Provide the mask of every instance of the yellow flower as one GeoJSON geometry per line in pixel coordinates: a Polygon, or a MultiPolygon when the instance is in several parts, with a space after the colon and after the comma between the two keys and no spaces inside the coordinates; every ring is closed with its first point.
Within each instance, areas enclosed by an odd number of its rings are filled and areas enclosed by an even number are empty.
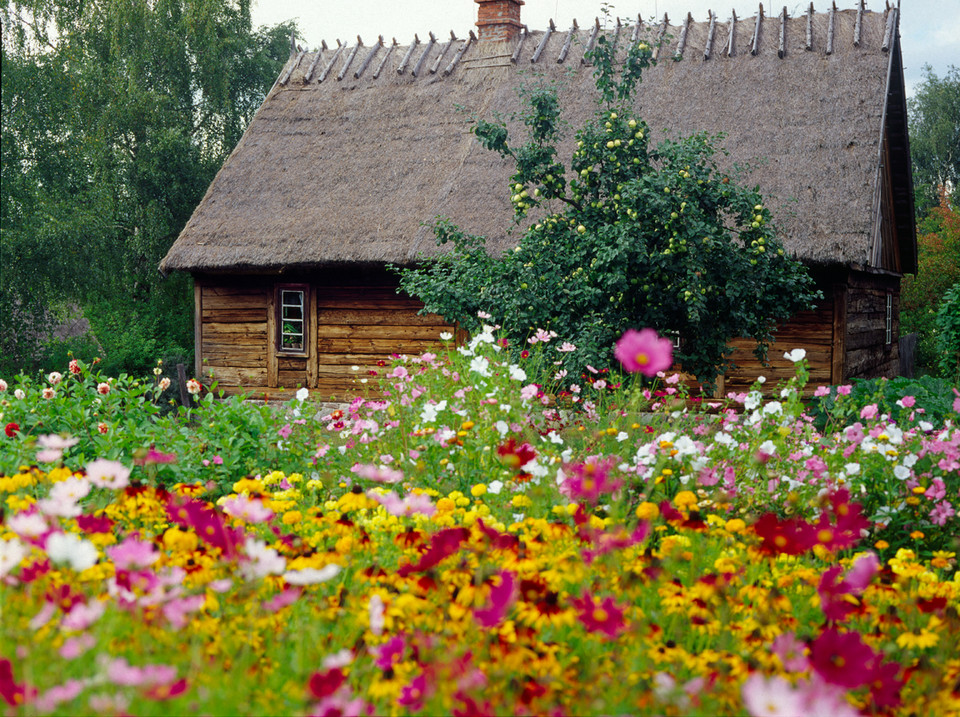
{"type": "Polygon", "coordinates": [[[658,517],[660,512],[658,507],[655,503],[649,502],[642,502],[636,509],[636,515],[639,520],[652,520],[658,517]]]}
{"type": "Polygon", "coordinates": [[[247,493],[262,493],[264,489],[263,484],[260,480],[248,478],[243,478],[233,484],[232,488],[234,492],[238,494],[247,493]]]}
{"type": "Polygon", "coordinates": [[[910,533],[910,537],[913,539],[918,540],[922,539],[926,536],[925,535],[922,531],[917,530],[910,533]]]}
{"type": "Polygon", "coordinates": [[[298,510],[291,510],[286,512],[282,516],[282,522],[287,525],[294,525],[298,523],[302,520],[302,513],[298,510]]]}
{"type": "Polygon", "coordinates": [[[511,504],[516,508],[523,508],[530,507],[532,503],[531,499],[527,495],[523,494],[518,494],[513,497],[511,504]]]}
{"type": "Polygon", "coordinates": [[[904,649],[915,648],[923,650],[936,645],[939,639],[938,634],[923,628],[909,632],[905,632],[899,636],[896,641],[898,646],[904,649]]]}
{"type": "Polygon", "coordinates": [[[736,534],[742,532],[746,527],[744,520],[737,518],[726,521],[725,529],[730,533],[736,534]]]}
{"type": "Polygon", "coordinates": [[[674,498],[674,503],[676,507],[681,509],[693,507],[697,505],[698,500],[695,494],[691,491],[680,491],[674,498]]]}
{"type": "Polygon", "coordinates": [[[436,504],[437,510],[441,513],[446,513],[451,512],[456,508],[454,501],[449,498],[444,497],[438,500],[436,504]]]}
{"type": "Polygon", "coordinates": [[[482,496],[487,493],[487,486],[481,483],[474,485],[471,489],[471,493],[474,497],[478,497],[482,496]]]}
{"type": "Polygon", "coordinates": [[[874,547],[879,550],[883,550],[889,547],[889,543],[883,540],[879,540],[875,542],[874,547]]]}

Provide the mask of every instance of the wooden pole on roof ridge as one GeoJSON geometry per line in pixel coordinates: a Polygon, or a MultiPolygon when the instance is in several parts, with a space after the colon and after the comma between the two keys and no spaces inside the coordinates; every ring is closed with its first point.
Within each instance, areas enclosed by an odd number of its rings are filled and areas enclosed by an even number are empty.
{"type": "Polygon", "coordinates": [[[728,41],[727,54],[728,58],[734,56],[735,48],[735,35],[737,19],[735,8],[732,12],[732,18],[730,22],[730,28],[728,41]]]}
{"type": "Polygon", "coordinates": [[[761,26],[764,18],[764,12],[762,3],[759,4],[759,11],[756,19],[751,46],[751,55],[756,56],[759,50],[759,39],[761,26]]]}
{"type": "Polygon", "coordinates": [[[412,71],[412,75],[415,77],[419,76],[420,72],[425,61],[431,50],[436,43],[436,38],[432,32],[429,32],[429,40],[424,50],[412,71]]]}
{"type": "Polygon", "coordinates": [[[828,12],[828,22],[827,45],[826,54],[829,55],[833,54],[836,8],[836,3],[832,1],[830,10],[828,12]]]}
{"type": "Polygon", "coordinates": [[[862,36],[862,20],[865,9],[865,4],[864,0],[860,0],[857,11],[854,32],[854,41],[853,43],[855,47],[860,47],[862,36]]]}
{"type": "Polygon", "coordinates": [[[704,51],[704,60],[709,60],[712,52],[713,43],[715,38],[716,22],[716,16],[712,10],[708,10],[709,18],[709,22],[708,35],[704,51]]]}
{"type": "Polygon", "coordinates": [[[683,54],[687,40],[689,28],[692,21],[692,13],[688,13],[679,37],[678,46],[674,56],[677,60],[682,59],[683,54]]]}
{"type": "Polygon", "coordinates": [[[813,47],[813,23],[814,7],[813,2],[811,2],[807,13],[805,51],[812,51],[813,47]]]}
{"type": "Polygon", "coordinates": [[[653,50],[652,58],[655,62],[658,59],[660,50],[669,22],[668,14],[665,12],[662,22],[659,29],[653,50]]]}
{"type": "Polygon", "coordinates": [[[451,39],[443,46],[440,53],[430,70],[430,74],[436,74],[443,58],[448,50],[457,39],[455,33],[451,29],[450,34],[451,39]]]}
{"type": "Polygon", "coordinates": [[[310,82],[321,59],[323,50],[327,49],[326,48],[325,40],[317,51],[315,58],[309,67],[303,78],[303,83],[306,84],[310,82]]]}
{"type": "Polygon", "coordinates": [[[363,45],[362,41],[359,35],[357,37],[357,43],[352,50],[337,76],[337,81],[342,81],[359,50],[363,45]]]}
{"type": "Polygon", "coordinates": [[[883,42],[881,48],[882,52],[888,52],[894,35],[894,30],[896,23],[897,8],[890,8],[887,19],[883,42]]]}
{"type": "Polygon", "coordinates": [[[294,71],[296,70],[305,54],[305,50],[299,49],[298,53],[295,60],[280,79],[278,83],[282,86],[286,85],[294,71]]]}
{"type": "Polygon", "coordinates": [[[323,82],[329,74],[337,60],[342,53],[345,47],[338,38],[337,40],[338,48],[318,78],[318,82],[323,82]]]}
{"type": "Polygon", "coordinates": [[[398,74],[403,74],[411,58],[415,48],[420,42],[418,35],[415,33],[414,41],[409,46],[407,51],[401,61],[396,70],[398,74]]]}
{"type": "Polygon", "coordinates": [[[631,45],[638,43],[640,33],[642,26],[642,18],[640,14],[638,14],[637,19],[637,24],[635,25],[630,39],[631,45]]]}
{"type": "Polygon", "coordinates": [[[778,58],[783,59],[786,53],[786,38],[787,16],[787,8],[785,5],[782,11],[781,18],[779,44],[778,53],[778,58]]]}
{"type": "Polygon", "coordinates": [[[373,79],[377,79],[388,61],[393,51],[398,45],[396,38],[392,37],[392,43],[372,76],[373,79]]]}
{"type": "Polygon", "coordinates": [[[600,22],[598,16],[595,19],[595,24],[590,37],[588,40],[587,45],[581,58],[581,64],[585,64],[588,62],[587,55],[589,53],[593,50],[600,31],[600,22]]]}
{"type": "Polygon", "coordinates": [[[531,58],[531,63],[536,63],[538,60],[551,36],[556,28],[554,21],[551,17],[548,28],[545,32],[539,44],[531,58]]]}
{"type": "Polygon", "coordinates": [[[377,43],[374,44],[361,65],[354,74],[354,78],[357,79],[361,76],[384,43],[383,36],[379,34],[377,43]]]}
{"type": "Polygon", "coordinates": [[[527,26],[525,24],[520,30],[518,42],[510,60],[512,64],[516,64],[518,60],[524,43],[529,33],[527,26]]]}
{"type": "Polygon", "coordinates": [[[471,46],[473,42],[478,40],[472,29],[470,30],[468,36],[444,70],[442,74],[444,76],[451,74],[455,67],[459,62],[462,57],[471,46]]]}
{"type": "Polygon", "coordinates": [[[578,30],[578,24],[576,19],[574,17],[570,30],[568,31],[566,40],[557,59],[557,63],[563,63],[567,56],[571,47],[573,38],[578,30]]]}

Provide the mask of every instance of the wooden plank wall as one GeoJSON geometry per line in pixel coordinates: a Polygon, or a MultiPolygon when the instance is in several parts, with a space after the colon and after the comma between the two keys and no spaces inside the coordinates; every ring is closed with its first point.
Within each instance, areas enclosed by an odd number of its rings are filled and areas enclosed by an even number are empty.
{"type": "Polygon", "coordinates": [[[833,317],[834,311],[832,297],[828,297],[822,304],[812,311],[800,312],[774,332],[775,341],[770,346],[768,353],[769,366],[764,365],[752,354],[756,343],[750,338],[738,338],[731,342],[734,348],[732,358],[739,367],[729,372],[724,376],[724,393],[747,391],[760,375],[767,378],[765,388],[772,390],[778,382],[787,380],[795,375],[795,365],[783,357],[785,353],[796,348],[805,348],[810,371],[807,393],[811,393],[819,384],[830,384],[833,360],[833,317]]]}
{"type": "Polygon", "coordinates": [[[456,332],[438,316],[418,316],[422,302],[396,294],[396,286],[386,274],[354,275],[345,272],[339,285],[317,284],[317,277],[297,277],[297,281],[310,286],[307,335],[310,349],[306,356],[287,356],[274,351],[276,328],[274,298],[277,277],[195,277],[196,336],[199,371],[206,383],[216,378],[219,389],[230,395],[253,391],[255,397],[287,400],[302,386],[315,390],[323,400],[347,400],[359,394],[376,395],[372,372],[382,372],[393,354],[416,354],[443,349],[440,332],[456,332]]]}
{"type": "Polygon", "coordinates": [[[396,295],[396,284],[385,283],[377,285],[315,286],[316,314],[317,387],[322,394],[340,399],[372,386],[359,383],[363,379],[371,380],[374,372],[381,373],[392,354],[418,354],[428,351],[440,351],[443,347],[439,333],[455,331],[438,316],[421,316],[416,313],[424,306],[418,300],[396,295]]]}
{"type": "Polygon", "coordinates": [[[198,310],[201,366],[200,372],[206,382],[213,376],[223,388],[236,387],[267,387],[268,317],[268,291],[266,287],[254,285],[244,287],[232,284],[221,285],[198,282],[199,290],[198,310]]]}
{"type": "Polygon", "coordinates": [[[894,275],[851,272],[848,282],[847,323],[846,322],[844,380],[852,378],[867,378],[879,376],[894,377],[899,373],[899,277],[894,275]],[[889,292],[893,297],[893,327],[891,343],[887,344],[885,335],[886,299],[889,292]]]}

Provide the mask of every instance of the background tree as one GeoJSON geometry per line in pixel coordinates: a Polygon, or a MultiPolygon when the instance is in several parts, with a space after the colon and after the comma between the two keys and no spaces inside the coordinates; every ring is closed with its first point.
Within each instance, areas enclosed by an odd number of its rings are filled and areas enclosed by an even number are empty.
{"type": "Polygon", "coordinates": [[[933,207],[918,225],[918,270],[915,276],[905,276],[902,283],[901,296],[901,334],[917,333],[916,363],[921,369],[935,374],[939,372],[937,312],[949,288],[960,281],[960,212],[950,204],[945,186],[941,188],[940,206],[933,207]]]}
{"type": "Polygon", "coordinates": [[[156,268],[288,58],[290,25],[252,30],[249,0],[92,0],[84,3],[65,0],[2,1],[2,199],[0,203],[0,356],[4,371],[52,360],[48,330],[65,307],[78,306],[91,324],[97,345],[71,345],[74,349],[103,355],[110,371],[143,370],[163,354],[189,355],[192,350],[190,278],[178,274],[162,281],[156,268]]]}
{"type": "Polygon", "coordinates": [[[911,157],[913,162],[916,214],[918,221],[940,204],[941,188],[947,188],[949,201],[955,207],[960,206],[960,69],[952,65],[943,78],[938,77],[928,65],[924,67],[926,78],[917,88],[914,97],[908,100],[911,157]]]}
{"type": "Polygon", "coordinates": [[[743,187],[715,165],[713,139],[699,135],[650,146],[648,126],[634,115],[631,96],[651,58],[651,49],[642,43],[631,48],[619,77],[615,72],[616,46],[602,37],[592,55],[599,98],[597,114],[576,132],[577,148],[568,166],[557,160],[562,111],[555,86],[539,83],[525,89],[522,118],[529,138],[521,145],[512,144],[505,124],[480,120],[473,128],[482,145],[516,162],[510,190],[518,223],[533,209],[539,218],[524,232],[515,251],[493,258],[485,250],[483,238],[465,235],[447,220],[435,225],[439,243],[453,242],[453,250],[414,269],[401,270],[401,287],[425,302],[426,308],[471,330],[478,328],[477,311],[486,311],[519,344],[538,327],[578,346],[577,352],[556,355],[575,378],[587,364],[606,366],[613,364],[612,346],[627,328],[649,327],[682,338],[674,357],[708,386],[728,364],[728,339],[744,335],[756,338],[761,356],[776,323],[811,305],[815,297],[812,282],[802,265],[787,256],[770,223],[770,214],[757,191],[743,187]]]}

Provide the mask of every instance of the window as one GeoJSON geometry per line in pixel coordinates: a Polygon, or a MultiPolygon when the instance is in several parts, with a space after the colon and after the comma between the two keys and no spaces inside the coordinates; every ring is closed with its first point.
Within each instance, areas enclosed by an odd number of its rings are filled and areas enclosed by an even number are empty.
{"type": "Polygon", "coordinates": [[[282,352],[301,353],[306,352],[306,287],[288,287],[279,287],[279,342],[278,350],[282,352]]]}
{"type": "Polygon", "coordinates": [[[885,332],[885,344],[892,344],[893,314],[893,298],[891,293],[887,293],[886,298],[885,332]]]}

